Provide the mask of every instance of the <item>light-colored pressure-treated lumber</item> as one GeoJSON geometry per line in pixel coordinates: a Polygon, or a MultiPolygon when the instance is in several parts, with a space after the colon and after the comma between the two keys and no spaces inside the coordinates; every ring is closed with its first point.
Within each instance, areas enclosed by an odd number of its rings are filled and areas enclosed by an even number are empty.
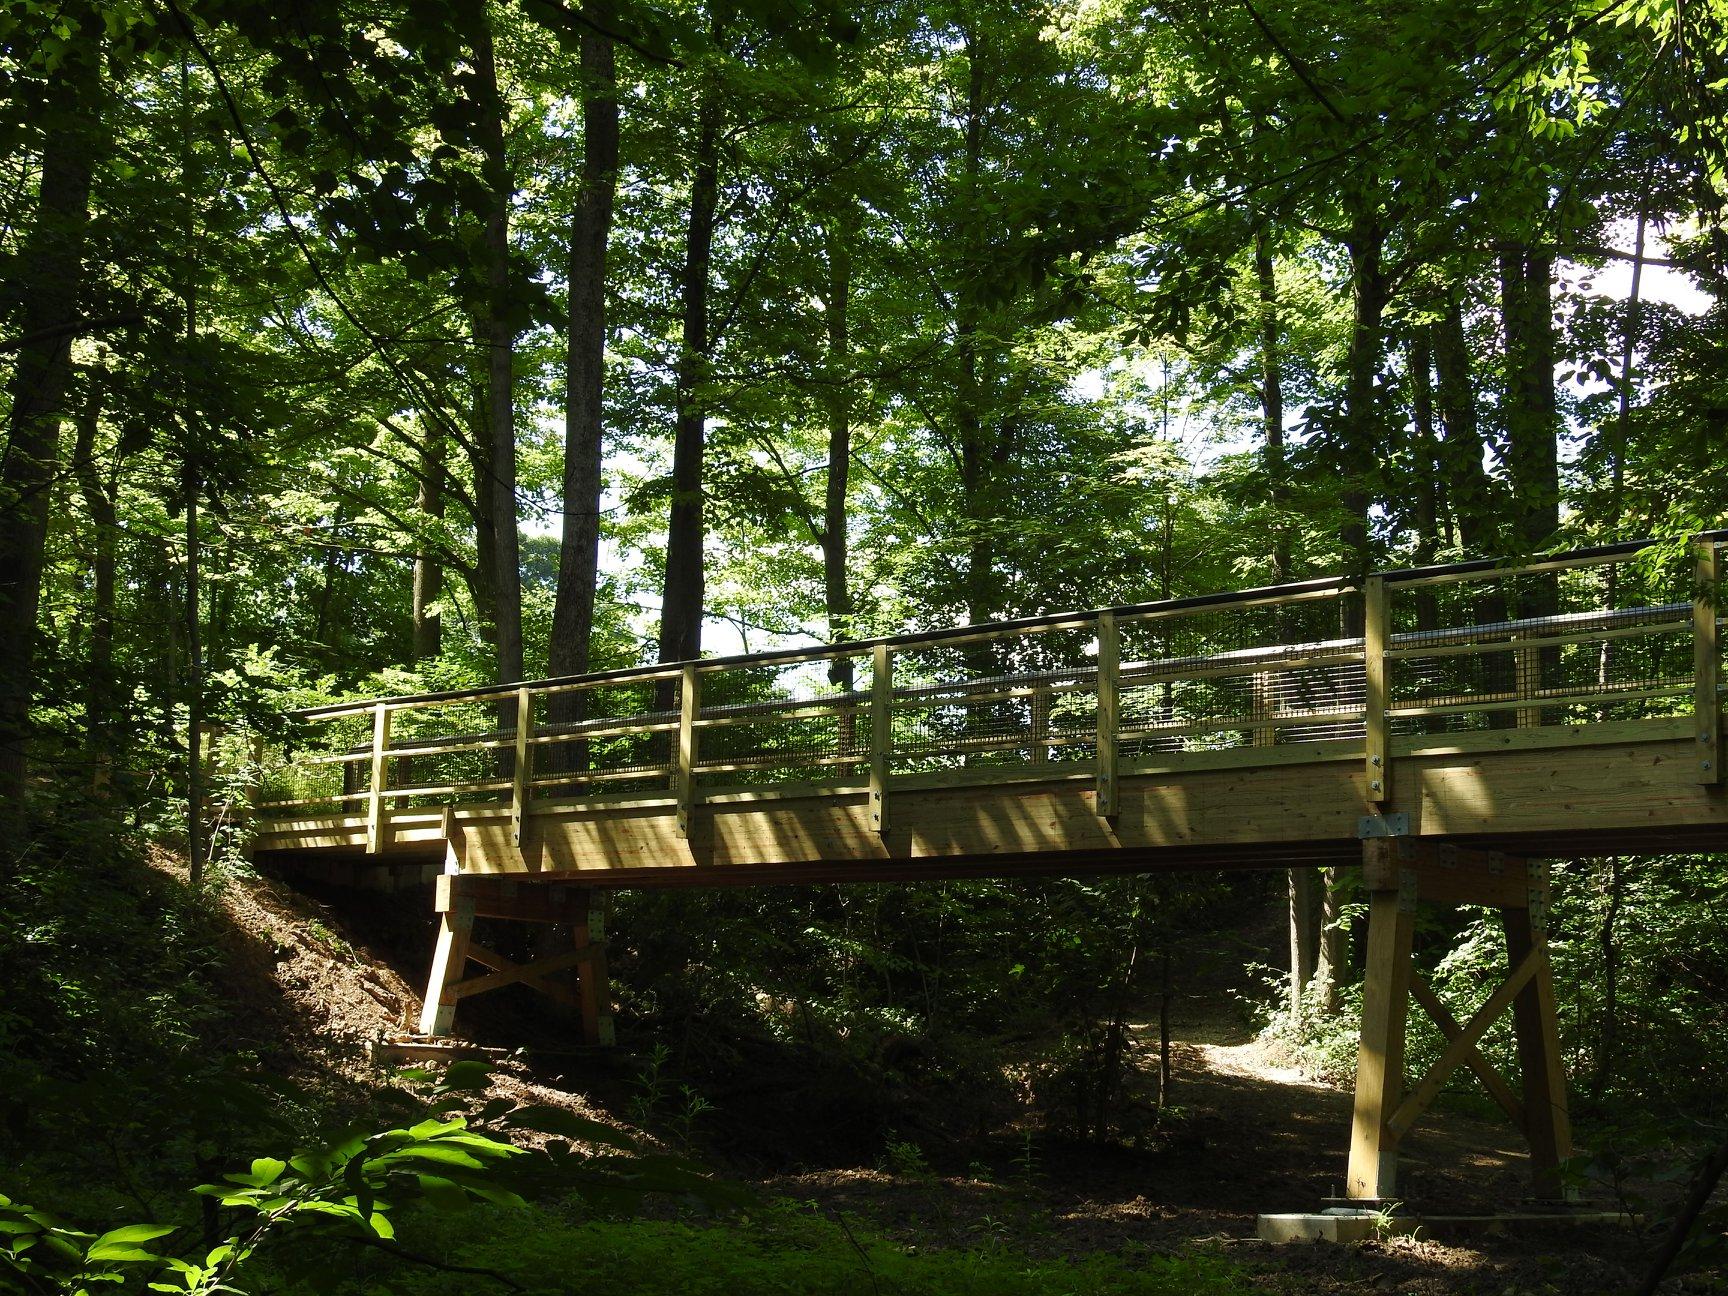
{"type": "MultiPolygon", "coordinates": [[[[1387,1124],[1402,1098],[1406,1023],[1408,1010],[1414,895],[1405,890],[1377,890],[1370,893],[1368,942],[1351,1139],[1344,1195],[1355,1200],[1386,1201],[1396,1196],[1398,1134],[1387,1124]]],[[[1364,842],[1365,858],[1371,858],[1382,849],[1379,841],[1364,842]]]]}
{"type": "Polygon", "coordinates": [[[1697,744],[1697,779],[1701,784],[1714,785],[1722,781],[1722,758],[1724,747],[1720,731],[1721,705],[1719,685],[1721,672],[1718,636],[1718,561],[1714,540],[1695,541],[1695,588],[1693,614],[1694,658],[1694,713],[1697,744]]]}
{"type": "Polygon", "coordinates": [[[366,849],[369,854],[377,854],[382,849],[385,825],[384,790],[389,766],[386,752],[389,745],[391,726],[391,707],[381,702],[373,707],[373,731],[370,758],[370,783],[367,822],[366,849]]]}
{"type": "Polygon", "coordinates": [[[1383,578],[1371,575],[1364,584],[1365,739],[1366,781],[1369,801],[1379,804],[1388,801],[1391,795],[1389,734],[1387,718],[1388,696],[1388,664],[1385,654],[1390,634],[1390,617],[1386,586],[1383,578]]]}
{"type": "Polygon", "coordinates": [[[1120,729],[1120,699],[1119,676],[1120,644],[1119,631],[1115,615],[1109,611],[1099,613],[1097,625],[1096,774],[1095,811],[1101,818],[1111,818],[1119,813],[1118,737],[1120,729]]]}

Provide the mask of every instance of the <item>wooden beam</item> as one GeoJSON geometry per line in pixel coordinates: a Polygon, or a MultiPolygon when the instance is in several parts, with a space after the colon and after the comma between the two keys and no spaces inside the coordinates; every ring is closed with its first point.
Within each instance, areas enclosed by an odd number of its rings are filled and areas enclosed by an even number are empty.
{"type": "Polygon", "coordinates": [[[1439,1057],[1427,1073],[1401,1102],[1386,1123],[1395,1136],[1401,1137],[1433,1100],[1454,1070],[1466,1060],[1484,1034],[1501,1016],[1534,976],[1541,962],[1540,952],[1532,948],[1516,965],[1508,977],[1489,997],[1460,1031],[1450,1039],[1439,1057]]]}
{"type": "Polygon", "coordinates": [[[384,790],[388,767],[387,749],[389,744],[391,727],[391,708],[387,703],[379,702],[373,706],[373,729],[370,756],[370,784],[367,817],[366,840],[367,854],[377,854],[382,850],[386,813],[384,790]]]}
{"type": "Polygon", "coordinates": [[[890,648],[883,643],[873,649],[870,703],[871,729],[868,801],[868,816],[870,829],[878,835],[888,832],[888,822],[886,797],[891,766],[893,737],[893,660],[890,648]]]}
{"type": "Polygon", "coordinates": [[[692,663],[682,668],[680,688],[680,711],[674,781],[678,835],[685,838],[690,837],[697,797],[696,780],[699,757],[696,721],[699,717],[701,682],[697,667],[692,663]]]}
{"type": "Polygon", "coordinates": [[[443,874],[435,882],[434,911],[441,913],[450,911],[458,890],[469,901],[476,917],[545,924],[578,922],[585,914],[583,893],[579,889],[553,883],[518,881],[499,875],[457,875],[443,874]]]}
{"type": "MultiPolygon", "coordinates": [[[[523,983],[562,1004],[574,1007],[575,997],[568,987],[548,979],[548,973],[536,971],[533,964],[523,965],[472,940],[468,948],[468,959],[496,972],[518,972],[523,983]]],[[[469,993],[462,988],[468,982],[461,982],[454,988],[457,996],[462,997],[469,993]]]]}
{"type": "MultiPolygon", "coordinates": [[[[1398,1106],[1402,1092],[1411,959],[1414,895],[1406,888],[1370,892],[1368,942],[1351,1140],[1345,1188],[1347,1198],[1370,1201],[1387,1201],[1396,1195],[1398,1133],[1388,1126],[1388,1118],[1398,1106]]],[[[1370,859],[1383,850],[1382,839],[1364,842],[1364,857],[1370,859]]]]}
{"type": "Polygon", "coordinates": [[[606,926],[609,897],[599,893],[589,892],[584,895],[583,918],[575,925],[574,938],[577,949],[588,956],[578,965],[578,993],[583,1039],[586,1044],[611,1047],[615,1041],[607,957],[606,926]]]}
{"type": "Polygon", "coordinates": [[[1526,860],[1499,852],[1458,846],[1414,837],[1382,838],[1386,845],[1364,860],[1364,887],[1369,890],[1398,888],[1401,874],[1411,874],[1419,899],[1445,903],[1475,904],[1499,908],[1524,907],[1528,902],[1530,883],[1526,860]]]}
{"type": "Polygon", "coordinates": [[[458,999],[455,988],[466,964],[475,915],[473,897],[455,888],[448,908],[439,915],[439,928],[420,1021],[420,1033],[429,1036],[447,1035],[452,1031],[458,999]]]}
{"type": "Polygon", "coordinates": [[[1513,1002],[1514,1025],[1521,1068],[1526,1137],[1530,1147],[1532,1171],[1536,1196],[1559,1200],[1570,1194],[1562,1178],[1562,1164],[1572,1156],[1567,1087],[1559,1040],[1557,1012],[1545,932],[1546,903],[1534,903],[1527,908],[1502,911],[1509,959],[1519,964],[1534,959],[1535,970],[1513,1002]]]}
{"type": "MultiPolygon", "coordinates": [[[[1473,1044],[1463,1060],[1520,1131],[1525,1128],[1525,1114],[1522,1104],[1499,1072],[1473,1044]]],[[[1462,1035],[1464,1029],[1445,1004],[1419,974],[1413,974],[1411,989],[1412,995],[1448,1041],[1453,1040],[1462,1035]]]]}
{"type": "Polygon", "coordinates": [[[1120,729],[1120,700],[1119,679],[1120,645],[1119,631],[1115,615],[1107,611],[1098,613],[1097,628],[1096,776],[1095,811],[1100,818],[1111,818],[1119,813],[1118,737],[1120,729]]]}
{"type": "Polygon", "coordinates": [[[1722,781],[1722,757],[1720,683],[1720,649],[1718,639],[1718,565],[1714,541],[1703,540],[1695,543],[1695,587],[1693,605],[1694,673],[1694,704],[1695,728],[1698,750],[1696,778],[1700,784],[1715,785],[1722,781]]]}
{"type": "Polygon", "coordinates": [[[487,975],[458,982],[448,988],[448,993],[455,999],[469,997],[523,981],[537,982],[551,974],[575,966],[590,957],[590,951],[584,948],[567,951],[525,964],[518,964],[496,955],[506,966],[487,975]]]}

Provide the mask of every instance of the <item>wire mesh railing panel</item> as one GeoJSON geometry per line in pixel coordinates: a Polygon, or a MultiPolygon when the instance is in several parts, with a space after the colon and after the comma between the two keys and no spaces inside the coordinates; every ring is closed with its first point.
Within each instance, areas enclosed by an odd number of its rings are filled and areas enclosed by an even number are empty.
{"type": "Polygon", "coordinates": [[[750,786],[863,778],[870,756],[871,725],[869,703],[872,666],[869,654],[855,654],[831,658],[756,666],[732,666],[700,674],[700,708],[694,719],[697,786],[750,786]]]}
{"type": "Polygon", "coordinates": [[[1081,627],[1031,630],[1009,636],[955,644],[937,643],[895,649],[894,670],[892,769],[897,772],[931,772],[946,769],[1062,763],[1094,758],[1097,722],[1095,630],[1081,627]]]}
{"type": "Polygon", "coordinates": [[[1123,620],[1121,627],[1121,755],[1139,760],[1160,754],[1264,746],[1360,734],[1364,693],[1361,638],[1347,633],[1352,610],[1346,600],[1336,595],[1277,603],[1215,606],[1184,613],[1123,620]]]}
{"type": "Polygon", "coordinates": [[[540,698],[534,724],[529,785],[538,798],[576,797],[592,794],[664,793],[673,768],[679,715],[678,678],[669,674],[652,678],[611,680],[578,689],[548,689],[540,698]]]}
{"type": "Polygon", "coordinates": [[[1398,734],[1444,734],[1486,729],[1577,724],[1675,714],[1689,705],[1693,678],[1691,576],[1675,564],[1621,561],[1557,571],[1488,576],[1437,586],[1392,591],[1388,673],[1390,726],[1398,734]]]}

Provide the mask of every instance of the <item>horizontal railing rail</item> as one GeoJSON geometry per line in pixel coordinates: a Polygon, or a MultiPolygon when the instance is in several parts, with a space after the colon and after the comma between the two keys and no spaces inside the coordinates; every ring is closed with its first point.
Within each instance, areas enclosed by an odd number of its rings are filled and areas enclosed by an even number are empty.
{"type": "Polygon", "coordinates": [[[508,802],[518,832],[541,805],[638,799],[675,802],[683,828],[702,800],[812,786],[868,792],[872,825],[886,828],[890,789],[1036,775],[1095,780],[1099,813],[1115,813],[1119,773],[1149,762],[1164,770],[1185,753],[1238,751],[1242,765],[1280,758],[1267,749],[1329,742],[1328,757],[1363,760],[1370,801],[1386,799],[1393,740],[1479,728],[1549,728],[1677,713],[1687,698],[1696,719],[1701,780],[1719,778],[1717,552],[1728,531],[1695,537],[1686,567],[1635,562],[1659,541],[1630,542],[1509,564],[1476,562],[1310,581],[1243,591],[499,686],[331,704],[294,713],[306,728],[294,752],[282,754],[257,808],[263,819],[363,813],[368,848],[379,849],[396,810],[477,797],[508,802]]]}

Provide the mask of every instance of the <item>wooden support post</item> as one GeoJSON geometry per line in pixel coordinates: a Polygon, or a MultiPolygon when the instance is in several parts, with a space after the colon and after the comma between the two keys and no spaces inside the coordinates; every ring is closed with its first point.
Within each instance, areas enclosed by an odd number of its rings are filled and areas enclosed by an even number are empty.
{"type": "Polygon", "coordinates": [[[1097,754],[1095,812],[1099,817],[1110,818],[1118,814],[1118,748],[1120,697],[1119,682],[1119,630],[1114,612],[1102,611],[1097,616],[1097,754]]]}
{"type": "Polygon", "coordinates": [[[530,743],[533,733],[533,695],[527,687],[517,689],[517,710],[513,767],[511,813],[512,835],[515,845],[520,849],[531,796],[532,750],[530,743]]]}
{"type": "Polygon", "coordinates": [[[584,915],[575,925],[575,941],[578,951],[586,955],[578,965],[580,1006],[583,1038],[585,1044],[611,1046],[615,1041],[606,951],[606,898],[599,894],[590,892],[582,909],[584,915]]]}
{"type": "Polygon", "coordinates": [[[1303,865],[1288,869],[1288,903],[1290,955],[1289,1006],[1292,1019],[1300,1015],[1302,997],[1315,970],[1317,962],[1318,908],[1315,871],[1311,866],[1303,865]]]}
{"type": "Polygon", "coordinates": [[[387,703],[379,702],[373,708],[373,730],[370,757],[370,784],[366,836],[367,854],[381,853],[387,823],[383,794],[387,777],[388,761],[386,753],[390,742],[391,712],[387,703]]]}
{"type": "MultiPolygon", "coordinates": [[[[1398,1136],[1387,1124],[1402,1098],[1405,1040],[1410,985],[1414,887],[1406,883],[1394,890],[1380,889],[1370,891],[1368,939],[1352,1133],[1345,1189],[1348,1199],[1383,1202],[1395,1198],[1398,1136]]],[[[1365,860],[1372,860],[1384,851],[1386,839],[1364,841],[1365,860]]]]}
{"type": "Polygon", "coordinates": [[[701,680],[695,664],[687,664],[682,668],[680,688],[680,712],[674,782],[677,805],[677,829],[680,836],[688,838],[691,832],[696,802],[696,773],[698,765],[698,733],[694,724],[699,717],[701,680]]]}
{"type": "Polygon", "coordinates": [[[468,957],[475,914],[475,898],[462,889],[460,875],[446,875],[439,879],[440,899],[439,928],[420,1020],[420,1034],[438,1036],[450,1034],[460,996],[457,991],[468,957]]]}
{"type": "Polygon", "coordinates": [[[1548,890],[1546,864],[1534,862],[1530,866],[1530,902],[1526,907],[1502,910],[1509,960],[1515,968],[1528,959],[1534,961],[1534,972],[1513,1000],[1514,1026],[1521,1069],[1526,1138],[1531,1150],[1531,1164],[1536,1196],[1557,1200],[1569,1195],[1562,1181],[1561,1164],[1572,1156],[1567,1089],[1558,1031],[1558,1018],[1546,937],[1548,890]]]}
{"type": "Polygon", "coordinates": [[[873,649],[871,695],[871,729],[869,795],[869,816],[871,828],[878,834],[887,832],[886,796],[892,752],[892,700],[893,694],[892,655],[887,645],[879,644],[873,649]]]}
{"type": "Polygon", "coordinates": [[[1695,587],[1693,605],[1694,669],[1694,700],[1696,735],[1698,746],[1696,777],[1700,784],[1720,784],[1723,747],[1720,722],[1720,655],[1717,619],[1717,557],[1714,541],[1700,539],[1695,546],[1695,587]]]}
{"type": "Polygon", "coordinates": [[[1052,695],[1048,687],[1034,683],[1030,703],[1031,741],[1030,758],[1033,765],[1042,765],[1048,763],[1052,695]]]}
{"type": "Polygon", "coordinates": [[[1387,718],[1388,684],[1386,651],[1390,628],[1387,592],[1383,576],[1368,576],[1364,585],[1365,752],[1367,800],[1374,804],[1386,803],[1390,797],[1389,747],[1387,718]]]}

